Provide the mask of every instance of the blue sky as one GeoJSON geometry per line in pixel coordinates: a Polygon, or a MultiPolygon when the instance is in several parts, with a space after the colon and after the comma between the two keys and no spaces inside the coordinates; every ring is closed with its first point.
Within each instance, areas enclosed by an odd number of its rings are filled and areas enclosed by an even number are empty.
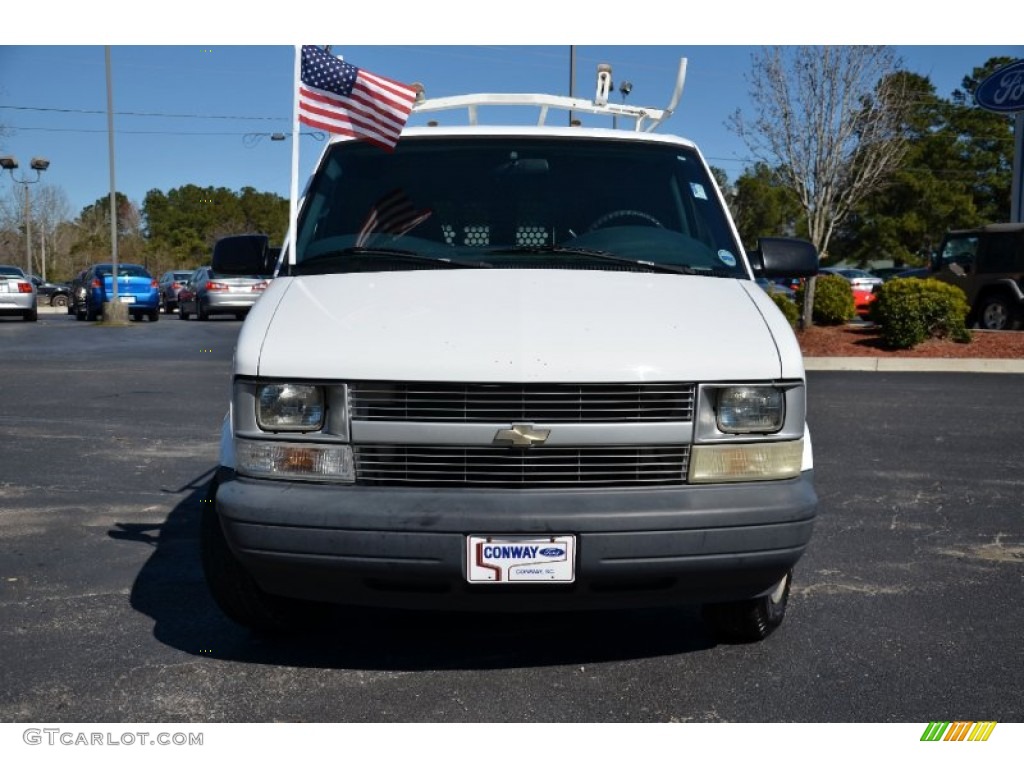
{"type": "MultiPolygon", "coordinates": [[[[237,44],[238,33],[213,24],[208,34],[226,44],[176,43],[174,28],[166,38],[138,36],[139,45],[111,43],[117,189],[140,205],[150,188],[165,191],[189,183],[237,190],[247,186],[288,197],[291,159],[290,141],[270,141],[269,133],[291,131],[293,48],[272,40],[310,33],[285,29],[249,35],[258,45],[237,44]]],[[[104,46],[72,31],[31,45],[0,45],[0,122],[9,132],[0,138],[0,154],[15,155],[25,170],[33,156],[47,157],[51,164],[42,181],[65,190],[72,215],[109,192],[109,179],[104,46]]],[[[748,162],[747,148],[724,125],[736,108],[750,112],[747,81],[754,45],[687,45],[685,32],[677,45],[576,45],[576,94],[592,95],[598,62],[613,66],[613,81],[629,80],[634,85],[627,102],[660,108],[667,106],[681,57],[687,59],[687,78],[680,107],[661,130],[695,139],[710,162],[736,178],[748,162]]],[[[395,45],[333,44],[333,51],[357,66],[407,82],[422,81],[430,97],[482,91],[568,93],[571,39],[565,44],[516,45],[500,42],[436,45],[412,43],[407,32],[392,35],[395,45]]],[[[1024,57],[1024,45],[897,45],[906,69],[929,76],[941,96],[948,96],[967,73],[993,56],[1024,57]]],[[[305,135],[300,142],[303,175],[308,171],[324,143],[305,135]]],[[[0,195],[9,195],[12,183],[7,173],[0,177],[0,195]]],[[[430,30],[415,39],[459,39],[430,30]]],[[[571,27],[563,26],[558,38],[572,38],[571,27]]],[[[638,39],[626,25],[622,37],[638,39]]],[[[767,42],[788,42],[777,34],[767,42]]]]}

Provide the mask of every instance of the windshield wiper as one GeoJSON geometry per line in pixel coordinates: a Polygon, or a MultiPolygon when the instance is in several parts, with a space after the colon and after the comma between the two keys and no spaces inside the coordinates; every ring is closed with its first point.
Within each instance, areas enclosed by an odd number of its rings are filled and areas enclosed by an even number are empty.
{"type": "Polygon", "coordinates": [[[607,251],[583,248],[548,245],[546,246],[513,246],[487,249],[487,254],[546,254],[576,256],[626,265],[659,272],[689,275],[707,274],[707,272],[695,269],[687,265],[673,265],[620,256],[607,251]]]}
{"type": "Polygon", "coordinates": [[[329,270],[325,269],[326,264],[334,261],[343,262],[339,266],[352,259],[365,259],[400,260],[426,263],[444,268],[492,268],[491,264],[486,262],[458,260],[440,256],[426,255],[404,249],[353,246],[325,252],[305,259],[293,268],[293,274],[314,274],[329,270]]]}

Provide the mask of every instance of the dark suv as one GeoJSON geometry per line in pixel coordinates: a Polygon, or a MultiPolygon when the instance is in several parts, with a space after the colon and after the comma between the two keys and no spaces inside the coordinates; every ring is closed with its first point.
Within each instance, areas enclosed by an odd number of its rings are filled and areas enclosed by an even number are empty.
{"type": "Polygon", "coordinates": [[[986,330],[1005,330],[1019,328],[1024,317],[1024,223],[993,224],[973,229],[949,231],[932,263],[932,277],[957,286],[964,290],[971,308],[969,321],[986,330]]]}
{"type": "Polygon", "coordinates": [[[40,277],[35,275],[30,275],[29,279],[35,285],[36,291],[41,303],[45,303],[50,306],[61,307],[67,307],[70,302],[71,288],[69,284],[63,283],[54,283],[44,280],[40,277]]]}

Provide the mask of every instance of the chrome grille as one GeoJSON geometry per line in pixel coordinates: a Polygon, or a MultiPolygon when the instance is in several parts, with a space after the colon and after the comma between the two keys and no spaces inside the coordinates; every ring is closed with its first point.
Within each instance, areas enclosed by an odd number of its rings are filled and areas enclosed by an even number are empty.
{"type": "Polygon", "coordinates": [[[468,446],[354,445],[357,483],[369,485],[419,485],[461,487],[532,488],[682,485],[688,472],[689,445],[574,447],[570,448],[536,447],[525,449],[468,446]]]}
{"type": "Polygon", "coordinates": [[[473,423],[496,422],[556,423],[615,422],[688,422],[693,420],[694,387],[692,383],[617,384],[470,384],[399,382],[357,382],[349,386],[352,419],[409,422],[458,422],[473,423]]]}

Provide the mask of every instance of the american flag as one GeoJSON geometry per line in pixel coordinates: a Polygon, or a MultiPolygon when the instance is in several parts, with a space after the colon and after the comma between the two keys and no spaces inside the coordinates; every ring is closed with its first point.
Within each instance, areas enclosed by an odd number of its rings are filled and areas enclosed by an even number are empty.
{"type": "Polygon", "coordinates": [[[362,139],[389,150],[393,149],[408,118],[416,99],[416,92],[412,87],[358,68],[316,46],[302,46],[299,92],[299,122],[335,134],[362,139]]]}
{"type": "Polygon", "coordinates": [[[430,209],[417,210],[402,189],[395,189],[383,197],[374,204],[357,238],[356,246],[364,246],[374,234],[382,233],[397,236],[403,235],[427,219],[432,213],[430,209]]]}

